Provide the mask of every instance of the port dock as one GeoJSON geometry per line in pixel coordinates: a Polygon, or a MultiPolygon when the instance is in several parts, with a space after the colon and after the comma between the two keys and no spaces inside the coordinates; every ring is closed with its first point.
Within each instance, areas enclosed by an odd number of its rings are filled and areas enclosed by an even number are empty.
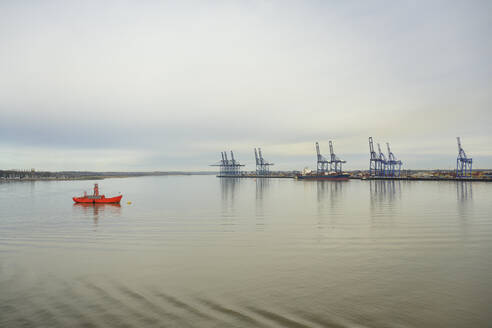
{"type": "MultiPolygon", "coordinates": [[[[479,182],[492,182],[492,170],[477,169],[472,170],[473,159],[467,156],[461,144],[460,136],[457,139],[458,153],[455,170],[402,170],[403,163],[392,151],[388,142],[386,142],[387,155],[382,150],[380,144],[375,142],[372,137],[369,137],[369,169],[343,172],[341,166],[347,162],[339,158],[334,152],[333,141],[329,141],[330,158],[322,156],[319,143],[315,142],[316,154],[316,175],[333,174],[349,174],[349,179],[354,179],[378,181],[446,181],[479,182]]],[[[221,160],[215,164],[211,165],[221,167],[217,177],[222,178],[295,178],[312,172],[306,167],[302,173],[298,171],[271,171],[270,167],[274,164],[264,159],[261,148],[254,148],[256,170],[247,172],[240,170],[245,166],[235,159],[233,151],[230,151],[230,160],[226,151],[221,153],[221,160]]]]}
{"type": "Polygon", "coordinates": [[[492,178],[452,178],[430,177],[366,177],[351,177],[351,179],[355,179],[375,181],[446,181],[467,182],[492,182],[492,178]]]}
{"type": "Polygon", "coordinates": [[[233,175],[228,175],[220,174],[216,176],[219,178],[257,178],[261,179],[276,178],[291,178],[289,179],[295,178],[295,174],[294,173],[290,173],[280,174],[271,173],[267,175],[249,174],[245,173],[247,174],[233,175]]]}

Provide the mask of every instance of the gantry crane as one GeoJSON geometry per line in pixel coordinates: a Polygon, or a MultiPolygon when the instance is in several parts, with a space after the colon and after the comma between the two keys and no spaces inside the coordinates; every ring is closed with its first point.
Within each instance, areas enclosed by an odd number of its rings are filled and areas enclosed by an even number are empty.
{"type": "Polygon", "coordinates": [[[227,152],[225,151],[221,153],[221,159],[218,163],[210,165],[213,166],[218,166],[220,167],[220,171],[219,176],[237,176],[241,175],[241,167],[245,165],[240,164],[234,157],[234,155],[233,151],[230,151],[231,157],[230,161],[227,156],[227,152]]]}
{"type": "Polygon", "coordinates": [[[329,141],[330,155],[330,171],[333,171],[340,174],[341,172],[342,174],[342,164],[345,163],[346,163],[346,161],[339,159],[334,152],[333,148],[333,144],[331,140],[329,141]]]}
{"type": "Polygon", "coordinates": [[[373,137],[369,137],[368,142],[369,140],[370,159],[370,163],[369,172],[370,176],[378,176],[379,174],[378,170],[380,165],[379,164],[380,160],[374,149],[373,141],[373,137]]]}
{"type": "Polygon", "coordinates": [[[400,177],[402,162],[401,160],[397,160],[396,156],[392,153],[390,147],[389,143],[385,143],[387,144],[388,156],[388,162],[387,160],[388,166],[387,175],[389,176],[396,177],[400,177]]]}
{"type": "Polygon", "coordinates": [[[459,151],[457,159],[457,163],[456,176],[458,178],[471,178],[472,176],[472,158],[467,158],[466,154],[461,145],[460,137],[457,137],[458,151],[459,151]]]}
{"type": "Polygon", "coordinates": [[[269,167],[275,165],[272,163],[267,162],[264,158],[263,159],[261,148],[258,148],[258,152],[256,148],[254,148],[256,164],[256,174],[259,175],[269,175],[269,167]]]}
{"type": "Polygon", "coordinates": [[[382,151],[381,150],[379,142],[377,145],[378,146],[379,156],[378,154],[379,162],[378,175],[381,176],[386,176],[387,166],[387,161],[386,157],[382,151]]]}
{"type": "Polygon", "coordinates": [[[316,142],[317,160],[317,174],[322,174],[330,171],[330,161],[328,161],[325,157],[321,155],[320,151],[319,144],[320,143],[316,142]]]}

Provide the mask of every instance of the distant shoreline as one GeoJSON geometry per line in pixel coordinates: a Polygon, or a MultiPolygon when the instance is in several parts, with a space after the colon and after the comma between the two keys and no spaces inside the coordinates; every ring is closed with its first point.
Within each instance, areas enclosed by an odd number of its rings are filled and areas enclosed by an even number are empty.
{"type": "MultiPolygon", "coordinates": [[[[142,172],[116,172],[112,171],[106,172],[80,171],[58,171],[58,172],[26,170],[0,170],[0,182],[29,181],[65,181],[88,180],[100,180],[114,178],[122,178],[160,176],[169,176],[214,175],[219,176],[219,172],[213,171],[196,171],[192,172],[180,171],[164,171],[142,172]]],[[[477,169],[473,172],[479,172],[480,177],[478,175],[464,179],[457,179],[452,176],[453,170],[402,170],[401,177],[370,177],[368,170],[358,170],[346,171],[351,174],[351,179],[375,180],[430,181],[492,181],[492,170],[477,169]]],[[[294,178],[297,171],[283,171],[273,172],[268,176],[258,176],[253,171],[244,173],[236,177],[263,178],[294,178]]]]}
{"type": "Polygon", "coordinates": [[[0,181],[61,181],[84,180],[99,180],[111,178],[126,178],[135,177],[154,176],[199,175],[214,175],[218,172],[192,172],[170,171],[166,172],[162,171],[150,172],[101,172],[79,171],[43,172],[39,171],[0,170],[0,181]]]}

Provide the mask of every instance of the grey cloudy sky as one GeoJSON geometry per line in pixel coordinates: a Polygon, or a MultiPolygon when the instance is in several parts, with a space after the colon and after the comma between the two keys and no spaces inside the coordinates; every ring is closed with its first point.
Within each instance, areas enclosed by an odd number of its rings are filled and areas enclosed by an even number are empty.
{"type": "Polygon", "coordinates": [[[492,1],[1,1],[0,9],[0,168],[34,168],[51,170],[209,170],[207,165],[217,161],[222,150],[234,149],[239,159],[253,169],[253,147],[261,146],[266,158],[276,163],[277,169],[300,169],[305,166],[314,166],[314,142],[319,141],[323,152],[328,152],[328,140],[334,140],[336,153],[348,161],[347,169],[366,168],[368,163],[368,135],[384,145],[389,140],[395,153],[408,168],[452,168],[457,154],[455,137],[460,135],[466,152],[474,158],[475,167],[492,168],[492,1]]]}

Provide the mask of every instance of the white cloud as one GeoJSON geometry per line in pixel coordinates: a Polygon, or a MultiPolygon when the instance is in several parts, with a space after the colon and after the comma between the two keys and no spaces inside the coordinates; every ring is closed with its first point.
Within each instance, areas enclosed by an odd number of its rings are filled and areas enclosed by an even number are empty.
{"type": "MultiPolygon", "coordinates": [[[[336,3],[288,2],[156,2],[134,3],[85,1],[81,2],[48,1],[36,3],[3,2],[0,6],[0,127],[1,151],[15,149],[13,161],[26,166],[45,161],[42,150],[37,158],[28,159],[23,155],[34,149],[76,150],[71,156],[83,164],[88,151],[106,148],[133,154],[132,159],[113,153],[120,167],[196,169],[202,160],[204,169],[211,158],[224,149],[234,149],[247,155],[256,146],[268,147],[271,155],[292,158],[292,163],[304,160],[312,151],[317,139],[326,150],[328,140],[335,140],[337,154],[362,158],[347,165],[364,166],[367,150],[367,137],[371,135],[383,142],[390,141],[398,154],[426,154],[437,166],[445,163],[439,155],[454,155],[454,136],[462,135],[472,153],[488,156],[492,137],[489,126],[492,85],[489,4],[485,2],[413,2],[409,3],[367,2],[336,3]]],[[[95,169],[115,164],[109,159],[105,162],[86,162],[95,169]]]]}

